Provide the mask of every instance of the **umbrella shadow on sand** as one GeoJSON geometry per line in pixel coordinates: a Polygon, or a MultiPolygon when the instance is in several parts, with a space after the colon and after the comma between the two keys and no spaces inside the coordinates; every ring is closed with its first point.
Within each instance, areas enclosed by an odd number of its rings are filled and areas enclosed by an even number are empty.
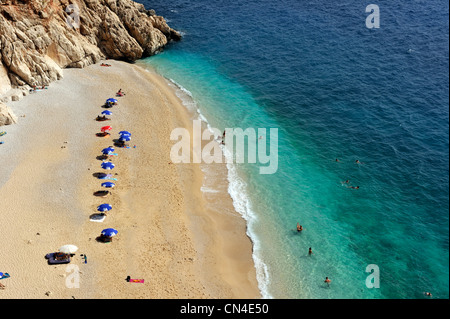
{"type": "Polygon", "coordinates": [[[100,190],[93,193],[93,195],[97,197],[105,197],[110,194],[111,194],[111,192],[107,190],[100,190]]]}
{"type": "Polygon", "coordinates": [[[106,103],[104,104],[100,107],[107,109],[112,108],[114,105],[111,103],[106,103]]]}
{"type": "Polygon", "coordinates": [[[92,177],[95,177],[99,179],[101,179],[107,176],[107,175],[106,173],[99,172],[91,174],[94,176],[92,177]]]}
{"type": "Polygon", "coordinates": [[[121,148],[128,146],[125,142],[126,141],[122,141],[119,139],[115,139],[113,140],[114,146],[121,148]]]}
{"type": "Polygon", "coordinates": [[[106,243],[112,242],[112,237],[110,236],[106,236],[102,234],[96,238],[96,240],[97,242],[106,243]]]}
{"type": "Polygon", "coordinates": [[[108,155],[100,155],[95,158],[98,160],[103,161],[108,159],[108,155]]]}
{"type": "Polygon", "coordinates": [[[100,132],[96,133],[96,136],[99,137],[105,137],[110,136],[110,133],[106,132],[100,132]]]}

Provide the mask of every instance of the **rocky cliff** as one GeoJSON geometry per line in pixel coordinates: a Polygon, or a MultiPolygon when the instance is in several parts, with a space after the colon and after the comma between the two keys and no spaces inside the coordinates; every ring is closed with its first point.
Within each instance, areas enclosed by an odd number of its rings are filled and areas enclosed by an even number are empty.
{"type": "Polygon", "coordinates": [[[63,76],[63,69],[72,67],[81,68],[105,58],[133,61],[143,57],[152,55],[161,50],[170,40],[180,40],[180,34],[168,26],[163,17],[157,16],[153,10],[148,10],[142,5],[130,0],[0,0],[0,96],[15,87],[23,87],[47,85],[63,76]]]}

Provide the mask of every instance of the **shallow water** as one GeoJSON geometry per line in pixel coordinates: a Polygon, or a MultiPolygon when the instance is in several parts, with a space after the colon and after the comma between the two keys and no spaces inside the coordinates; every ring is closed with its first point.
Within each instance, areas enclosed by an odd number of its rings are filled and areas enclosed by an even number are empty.
{"type": "Polygon", "coordinates": [[[143,3],[168,19],[172,27],[183,32],[183,41],[172,44],[162,53],[141,61],[178,85],[180,94],[187,106],[198,110],[209,125],[222,131],[226,128],[278,128],[278,169],[275,174],[259,175],[259,164],[228,164],[230,188],[236,210],[248,221],[248,231],[254,243],[254,258],[263,297],[286,298],[423,298],[423,291],[431,291],[436,298],[448,298],[448,109],[448,2],[380,2],[380,29],[367,29],[365,6],[357,1],[332,2],[304,1],[207,1],[157,0],[143,3]],[[379,267],[380,289],[368,288],[366,267],[373,264],[379,267]],[[295,229],[298,221],[305,230],[298,234],[295,229]],[[333,281],[329,287],[323,281],[327,275],[333,281]],[[310,246],[314,255],[307,255],[310,246]],[[355,190],[347,186],[361,186],[355,190]]]}

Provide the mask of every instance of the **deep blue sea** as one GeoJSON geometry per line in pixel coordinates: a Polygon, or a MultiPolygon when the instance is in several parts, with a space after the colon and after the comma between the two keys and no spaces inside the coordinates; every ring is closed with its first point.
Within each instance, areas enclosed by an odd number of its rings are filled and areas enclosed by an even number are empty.
{"type": "Polygon", "coordinates": [[[259,174],[258,164],[228,164],[231,195],[236,209],[247,220],[248,232],[254,244],[254,259],[263,298],[424,298],[424,292],[431,292],[434,298],[449,298],[449,5],[447,1],[392,1],[242,0],[230,1],[208,0],[139,0],[168,20],[169,25],[183,33],[183,41],[170,44],[162,53],[141,61],[178,85],[208,124],[222,131],[226,128],[278,128],[278,169],[275,174],[259,174]],[[366,6],[373,2],[379,6],[380,28],[366,28],[366,6]],[[369,275],[379,279],[379,288],[369,288],[366,281],[369,275]],[[297,222],[305,228],[301,233],[296,231],[297,222]],[[326,276],[333,280],[329,286],[323,282],[326,276]]]}

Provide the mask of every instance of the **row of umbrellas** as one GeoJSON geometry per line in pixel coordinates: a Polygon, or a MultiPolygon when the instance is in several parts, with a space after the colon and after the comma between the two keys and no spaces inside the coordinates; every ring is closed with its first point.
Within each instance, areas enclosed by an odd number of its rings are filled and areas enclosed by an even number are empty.
{"type": "MultiPolygon", "coordinates": [[[[58,251],[65,254],[74,254],[78,250],[77,246],[71,244],[67,244],[60,247],[58,251]]],[[[118,231],[113,228],[107,228],[102,230],[101,235],[105,236],[110,237],[117,235],[118,231]]],[[[109,204],[102,204],[97,207],[97,211],[103,212],[111,210],[112,206],[109,204]]],[[[107,169],[114,169],[114,164],[110,162],[102,162],[102,168],[107,169]]],[[[102,151],[103,154],[108,155],[113,152],[114,152],[114,148],[110,147],[102,151]]],[[[112,130],[112,126],[105,126],[101,128],[101,132],[106,132],[112,130]]],[[[101,185],[104,187],[114,187],[114,183],[106,182],[101,185]]],[[[106,103],[110,103],[114,104],[117,103],[117,99],[111,98],[106,101],[106,103]]],[[[100,113],[103,115],[111,115],[113,114],[110,110],[106,110],[100,113]]],[[[125,133],[124,137],[128,136],[128,139],[131,135],[131,133],[124,131],[119,133],[125,133]]]]}
{"type": "MultiPolygon", "coordinates": [[[[101,235],[108,237],[113,237],[119,232],[113,228],[107,228],[101,231],[101,235]]],[[[127,131],[119,131],[120,136],[119,141],[129,141],[131,138],[131,133],[127,131]]],[[[97,211],[102,212],[106,212],[112,210],[112,205],[105,203],[97,206],[97,211]]],[[[114,169],[115,164],[111,162],[102,162],[101,166],[103,169],[110,170],[114,169]]],[[[108,147],[102,150],[102,155],[111,155],[116,150],[112,147],[108,147]]],[[[112,182],[105,182],[100,185],[106,188],[112,188],[116,185],[112,182]]],[[[105,126],[101,128],[101,132],[108,132],[112,130],[112,126],[105,126]]],[[[117,99],[111,98],[106,100],[106,103],[115,104],[117,103],[117,99]]],[[[105,110],[101,112],[104,115],[112,115],[112,112],[108,110],[105,110]]]]}

